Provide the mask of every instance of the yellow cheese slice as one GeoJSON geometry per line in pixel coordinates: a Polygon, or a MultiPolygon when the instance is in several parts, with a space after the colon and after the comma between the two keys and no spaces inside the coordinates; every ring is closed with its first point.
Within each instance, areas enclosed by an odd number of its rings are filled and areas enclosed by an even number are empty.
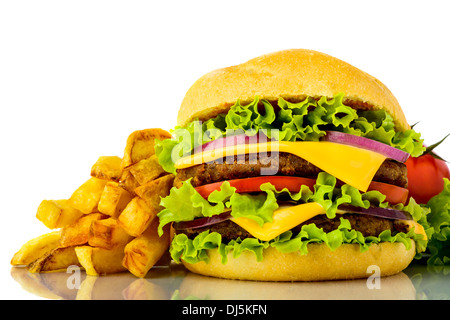
{"type": "Polygon", "coordinates": [[[181,169],[223,158],[229,156],[254,153],[267,152],[284,152],[293,154],[304,159],[313,164],[322,170],[334,176],[338,179],[365,192],[377,171],[386,158],[385,156],[376,152],[351,146],[330,142],[317,142],[309,141],[299,142],[278,141],[262,143],[232,146],[228,146],[218,149],[210,150],[179,159],[175,164],[176,169],[181,169]]]}
{"type": "Polygon", "coordinates": [[[314,202],[276,209],[273,213],[273,221],[266,223],[261,226],[254,220],[244,217],[232,218],[233,223],[234,222],[246,230],[253,236],[263,241],[268,241],[273,239],[284,232],[287,231],[319,214],[325,213],[324,208],[319,204],[314,202]]]}
{"type": "Polygon", "coordinates": [[[423,240],[428,240],[427,236],[425,232],[424,227],[415,221],[411,220],[397,220],[401,223],[407,226],[409,232],[412,228],[414,228],[414,232],[417,234],[423,235],[423,240]]]}
{"type": "MultiPolygon", "coordinates": [[[[312,202],[293,206],[281,207],[273,212],[273,221],[266,223],[261,226],[254,220],[244,217],[232,218],[232,221],[240,226],[247,231],[253,236],[263,241],[269,241],[281,234],[310,219],[320,214],[325,214],[325,209],[318,203],[312,202]]],[[[427,236],[423,227],[423,226],[416,222],[411,220],[397,220],[406,225],[409,232],[414,226],[414,233],[423,235],[423,239],[427,241],[427,236]]]]}

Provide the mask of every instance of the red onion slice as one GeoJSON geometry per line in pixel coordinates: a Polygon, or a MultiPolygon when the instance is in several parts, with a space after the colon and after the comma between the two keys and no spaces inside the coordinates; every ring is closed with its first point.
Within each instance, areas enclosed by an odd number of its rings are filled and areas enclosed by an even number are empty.
{"type": "MultiPolygon", "coordinates": [[[[345,205],[340,205],[338,209],[346,212],[347,213],[353,213],[364,214],[378,217],[386,219],[397,220],[413,220],[410,216],[399,210],[387,208],[373,207],[367,208],[367,209],[360,207],[344,204],[345,205]]],[[[174,229],[179,230],[196,229],[205,227],[209,226],[231,219],[232,217],[229,212],[226,212],[221,214],[210,217],[199,218],[191,221],[187,221],[179,222],[174,224],[174,229]]]]}
{"type": "Polygon", "coordinates": [[[191,221],[187,221],[179,222],[174,224],[174,229],[176,230],[180,230],[195,229],[204,227],[219,223],[220,222],[227,220],[231,218],[230,212],[226,212],[219,215],[216,215],[211,217],[207,217],[195,219],[191,221]]]}
{"type": "Polygon", "coordinates": [[[398,220],[412,220],[412,218],[405,214],[403,211],[394,209],[387,208],[373,207],[365,208],[344,204],[346,205],[340,205],[337,209],[352,213],[357,213],[370,215],[379,217],[387,219],[398,220]]]}
{"type": "Polygon", "coordinates": [[[259,143],[260,142],[260,138],[265,137],[264,143],[270,140],[266,136],[261,133],[253,136],[244,135],[246,134],[232,135],[216,139],[206,143],[200,146],[197,146],[194,150],[194,154],[199,153],[206,151],[219,149],[230,146],[259,143]]]}
{"type": "Polygon", "coordinates": [[[326,131],[326,135],[322,137],[321,141],[326,141],[344,144],[361,148],[366,149],[380,153],[387,157],[403,163],[407,160],[410,155],[408,153],[383,143],[367,138],[353,135],[336,131],[326,131]]]}

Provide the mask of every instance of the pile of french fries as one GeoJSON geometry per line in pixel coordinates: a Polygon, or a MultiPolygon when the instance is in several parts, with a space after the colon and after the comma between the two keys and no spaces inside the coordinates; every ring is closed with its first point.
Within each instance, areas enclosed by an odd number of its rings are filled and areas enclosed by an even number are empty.
{"type": "Polygon", "coordinates": [[[72,193],[69,199],[57,200],[45,200],[38,206],[36,217],[47,227],[53,231],[31,240],[24,244],[11,260],[13,266],[26,266],[30,272],[41,272],[64,271],[70,266],[76,265],[85,270],[86,274],[95,276],[120,272],[127,270],[137,277],[144,277],[155,264],[167,255],[170,239],[170,227],[166,228],[162,237],[158,236],[157,229],[159,222],[157,214],[161,209],[159,204],[160,198],[168,195],[173,183],[174,175],[166,173],[158,163],[154,149],[155,139],[162,140],[172,137],[169,133],[161,129],[147,129],[134,132],[128,137],[123,157],[113,156],[101,156],[91,169],[91,177],[72,193]]]}

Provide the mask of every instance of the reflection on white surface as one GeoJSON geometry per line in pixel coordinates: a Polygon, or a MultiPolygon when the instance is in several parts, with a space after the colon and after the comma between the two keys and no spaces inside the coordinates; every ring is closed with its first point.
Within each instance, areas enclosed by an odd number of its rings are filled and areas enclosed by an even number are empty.
{"type": "Polygon", "coordinates": [[[374,288],[370,289],[367,284],[367,279],[356,280],[338,281],[304,282],[268,282],[246,281],[219,279],[201,276],[190,273],[191,274],[187,274],[180,286],[179,293],[180,298],[184,299],[192,297],[196,297],[201,299],[222,300],[240,300],[247,299],[270,300],[341,300],[404,299],[415,299],[415,290],[413,284],[406,274],[402,273],[393,276],[381,278],[379,289],[374,288]]]}
{"type": "Polygon", "coordinates": [[[175,268],[162,267],[153,269],[145,279],[140,279],[127,272],[113,274],[96,277],[96,276],[87,276],[83,270],[80,274],[81,278],[79,287],[75,289],[71,283],[72,274],[63,272],[39,273],[29,273],[26,268],[12,267],[11,274],[15,281],[21,285],[23,289],[40,297],[51,299],[78,300],[169,300],[174,290],[173,285],[178,277],[184,275],[186,271],[182,269],[179,271],[175,268]]]}
{"type": "Polygon", "coordinates": [[[165,300],[173,299],[246,300],[288,300],[293,299],[297,300],[320,299],[328,300],[401,299],[450,299],[449,288],[449,268],[432,272],[423,266],[409,267],[403,272],[393,276],[380,278],[379,288],[368,286],[367,279],[343,281],[299,282],[271,282],[245,281],[221,279],[197,275],[189,272],[181,266],[173,264],[169,267],[153,268],[145,278],[140,279],[127,272],[97,277],[86,275],[82,270],[78,289],[68,284],[72,274],[63,272],[47,273],[29,273],[26,268],[12,267],[11,276],[25,290],[37,296],[50,299],[81,300],[165,300]]]}

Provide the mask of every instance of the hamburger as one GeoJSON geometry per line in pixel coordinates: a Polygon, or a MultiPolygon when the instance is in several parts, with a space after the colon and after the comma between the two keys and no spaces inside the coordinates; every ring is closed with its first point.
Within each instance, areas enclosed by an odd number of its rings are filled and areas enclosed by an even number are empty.
{"type": "Polygon", "coordinates": [[[408,197],[406,159],[423,154],[423,139],[409,125],[397,100],[385,85],[372,76],[341,60],[313,50],[294,49],[263,55],[242,64],[213,71],[199,78],[187,92],[179,110],[176,127],[172,131],[173,138],[157,142],[155,149],[161,166],[168,172],[175,174],[174,186],[167,197],[161,199],[162,209],[158,215],[160,236],[166,224],[172,224],[174,234],[170,249],[171,257],[194,273],[229,279],[275,281],[305,281],[366,278],[376,271],[381,277],[398,273],[410,264],[415,255],[425,250],[430,232],[426,217],[429,210],[408,197]]]}

